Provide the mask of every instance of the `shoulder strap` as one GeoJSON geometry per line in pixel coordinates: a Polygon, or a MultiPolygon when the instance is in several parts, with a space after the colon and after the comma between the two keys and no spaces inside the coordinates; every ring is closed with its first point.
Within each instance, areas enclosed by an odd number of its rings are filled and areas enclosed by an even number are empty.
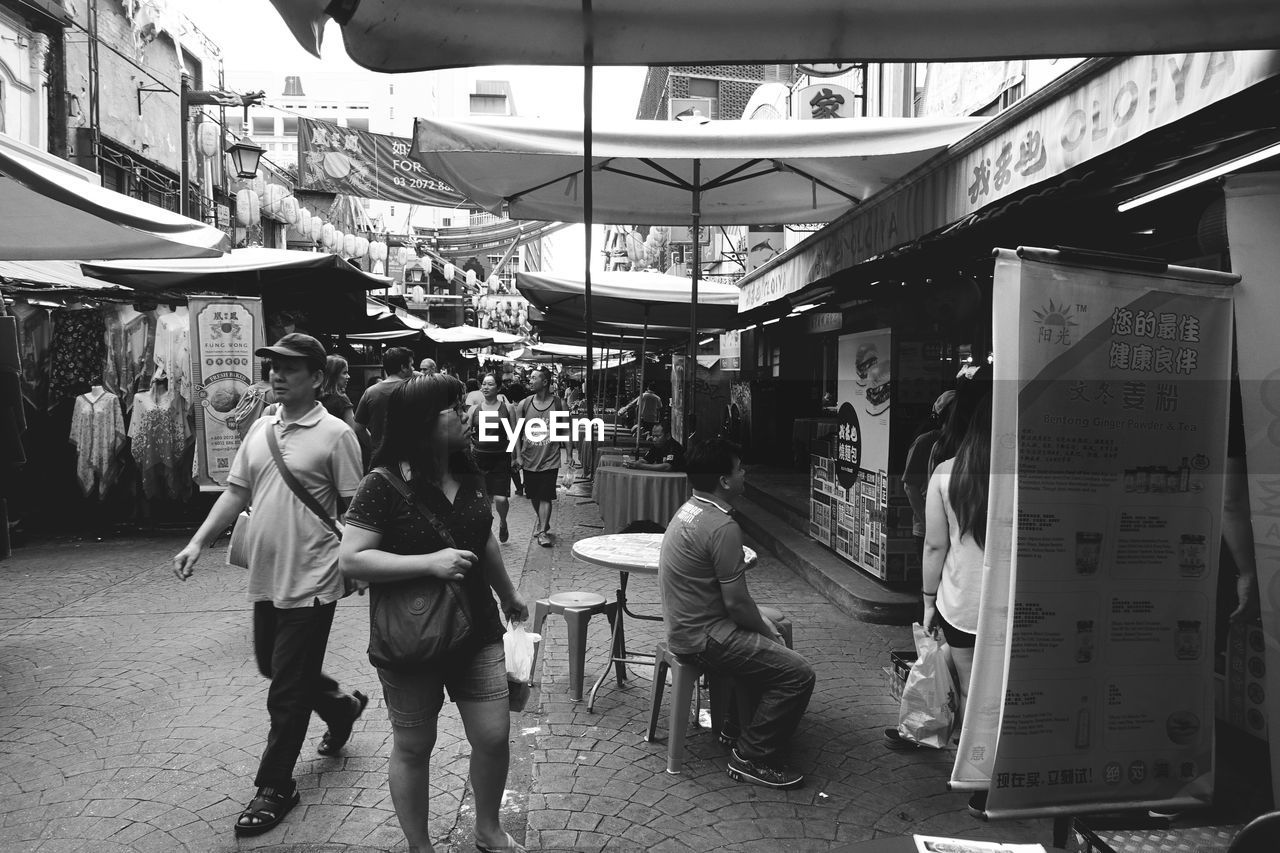
{"type": "Polygon", "coordinates": [[[389,482],[400,494],[410,504],[430,523],[447,547],[456,548],[454,540],[449,530],[440,520],[417,496],[413,494],[408,485],[399,474],[384,466],[380,466],[372,469],[389,482]]]}
{"type": "Polygon", "coordinates": [[[315,513],[338,538],[342,538],[341,531],[316,498],[300,484],[284,463],[276,435],[275,424],[268,424],[266,429],[268,445],[277,468],[286,484],[309,510],[315,513]]]}

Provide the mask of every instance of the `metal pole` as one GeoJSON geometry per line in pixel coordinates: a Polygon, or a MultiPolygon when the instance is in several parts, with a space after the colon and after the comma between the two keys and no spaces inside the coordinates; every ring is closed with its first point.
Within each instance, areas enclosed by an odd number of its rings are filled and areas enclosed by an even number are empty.
{"type": "Polygon", "coordinates": [[[190,76],[184,71],[180,78],[180,162],[179,213],[184,216],[189,216],[189,183],[188,124],[189,118],[188,95],[191,84],[190,76]]]}
{"type": "Polygon", "coordinates": [[[586,359],[585,386],[588,390],[586,401],[586,414],[588,418],[593,416],[593,403],[589,391],[593,367],[592,363],[593,333],[591,263],[592,256],[593,182],[592,157],[592,120],[594,44],[592,0],[582,0],[584,36],[583,41],[583,107],[584,111],[583,150],[584,239],[584,322],[586,333],[586,359]]]}
{"type": "Polygon", "coordinates": [[[622,364],[623,333],[620,329],[619,334],[619,363],[616,368],[617,372],[615,387],[615,427],[613,437],[613,443],[616,448],[618,442],[619,411],[621,407],[621,403],[623,371],[622,364]]]}
{"type": "MultiPolygon", "coordinates": [[[[645,376],[647,341],[647,332],[650,306],[645,303],[644,310],[644,329],[639,364],[639,381],[641,400],[645,389],[645,376]]],[[[639,453],[640,434],[639,423],[639,405],[637,404],[636,454],[638,459],[639,453]]]]}
{"type": "Polygon", "coordinates": [[[701,258],[700,245],[700,183],[701,161],[695,158],[693,162],[692,197],[692,231],[693,257],[690,308],[690,326],[683,393],[684,421],[682,439],[686,444],[690,433],[690,420],[693,415],[694,394],[693,389],[696,372],[696,360],[698,333],[697,317],[698,291],[701,258]]]}

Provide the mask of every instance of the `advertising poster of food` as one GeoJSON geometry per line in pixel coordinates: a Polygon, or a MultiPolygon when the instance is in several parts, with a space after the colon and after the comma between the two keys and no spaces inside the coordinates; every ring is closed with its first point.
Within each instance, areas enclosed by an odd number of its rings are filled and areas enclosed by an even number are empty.
{"type": "Polygon", "coordinates": [[[889,329],[843,335],[839,340],[837,428],[831,460],[811,466],[811,532],[839,555],[877,576],[885,579],[887,566],[886,516],[888,500],[889,425],[892,383],[892,337],[889,329]]]}
{"type": "MultiPolygon", "coordinates": [[[[986,812],[993,818],[1115,809],[1206,805],[1212,796],[1214,743],[1213,667],[1215,582],[1220,535],[1229,390],[1233,276],[1175,267],[1156,274],[1069,264],[1056,251],[999,251],[994,284],[996,362],[1004,362],[1002,386],[995,402],[993,495],[996,513],[1012,511],[1012,542],[991,542],[988,563],[995,572],[994,549],[1003,548],[1013,591],[1007,618],[1007,674],[986,812]]],[[[983,601],[983,610],[1000,610],[995,598],[983,601]]]]}
{"type": "Polygon", "coordinates": [[[300,189],[331,192],[363,198],[451,208],[471,204],[449,185],[427,172],[410,155],[411,140],[349,128],[332,123],[298,117],[298,164],[300,189]]]}
{"type": "Polygon", "coordinates": [[[225,489],[232,461],[241,441],[241,435],[228,420],[259,373],[259,360],[253,353],[265,344],[261,299],[250,297],[207,297],[191,296],[189,300],[190,336],[193,381],[195,388],[194,408],[196,429],[196,481],[201,491],[215,491],[225,489]]]}

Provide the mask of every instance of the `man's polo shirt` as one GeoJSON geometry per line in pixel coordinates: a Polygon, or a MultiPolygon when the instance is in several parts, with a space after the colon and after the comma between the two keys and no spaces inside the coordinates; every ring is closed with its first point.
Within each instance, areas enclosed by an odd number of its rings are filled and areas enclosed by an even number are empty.
{"type": "Polygon", "coordinates": [[[723,641],[739,627],[728,614],[721,591],[721,584],[737,580],[746,570],[741,529],[729,514],[728,508],[715,501],[694,495],[678,510],[668,526],[662,541],[658,575],[669,649],[676,654],[689,654],[704,651],[708,636],[723,641]]]}
{"type": "Polygon", "coordinates": [[[277,607],[286,608],[326,604],[343,597],[343,582],[337,567],[339,540],[322,520],[295,495],[281,475],[270,452],[266,430],[275,430],[284,463],[302,487],[312,493],[333,519],[338,516],[338,497],[353,497],[361,479],[361,456],[357,439],[349,427],[318,404],[299,421],[285,424],[278,413],[255,420],[234,458],[228,478],[229,482],[251,490],[251,509],[247,543],[249,563],[248,595],[251,601],[272,601],[277,607]]]}

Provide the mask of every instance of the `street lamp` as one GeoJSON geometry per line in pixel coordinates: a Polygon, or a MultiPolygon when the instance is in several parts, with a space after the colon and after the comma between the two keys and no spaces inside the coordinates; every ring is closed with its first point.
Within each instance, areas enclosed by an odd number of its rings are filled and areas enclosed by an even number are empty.
{"type": "MultiPolygon", "coordinates": [[[[193,106],[212,105],[227,107],[244,107],[246,122],[249,106],[262,104],[265,99],[265,91],[241,94],[220,90],[194,90],[190,88],[191,76],[183,72],[180,87],[180,137],[181,165],[179,202],[181,215],[190,216],[189,187],[189,144],[188,140],[189,108],[193,106]]],[[[246,176],[240,162],[235,163],[242,177],[253,177],[262,149],[254,144],[258,152],[251,164],[246,159],[244,166],[252,165],[255,169],[246,176]]]]}
{"type": "Polygon", "coordinates": [[[250,139],[239,139],[227,149],[227,153],[230,157],[239,178],[250,179],[256,176],[260,159],[265,150],[250,139]]]}

